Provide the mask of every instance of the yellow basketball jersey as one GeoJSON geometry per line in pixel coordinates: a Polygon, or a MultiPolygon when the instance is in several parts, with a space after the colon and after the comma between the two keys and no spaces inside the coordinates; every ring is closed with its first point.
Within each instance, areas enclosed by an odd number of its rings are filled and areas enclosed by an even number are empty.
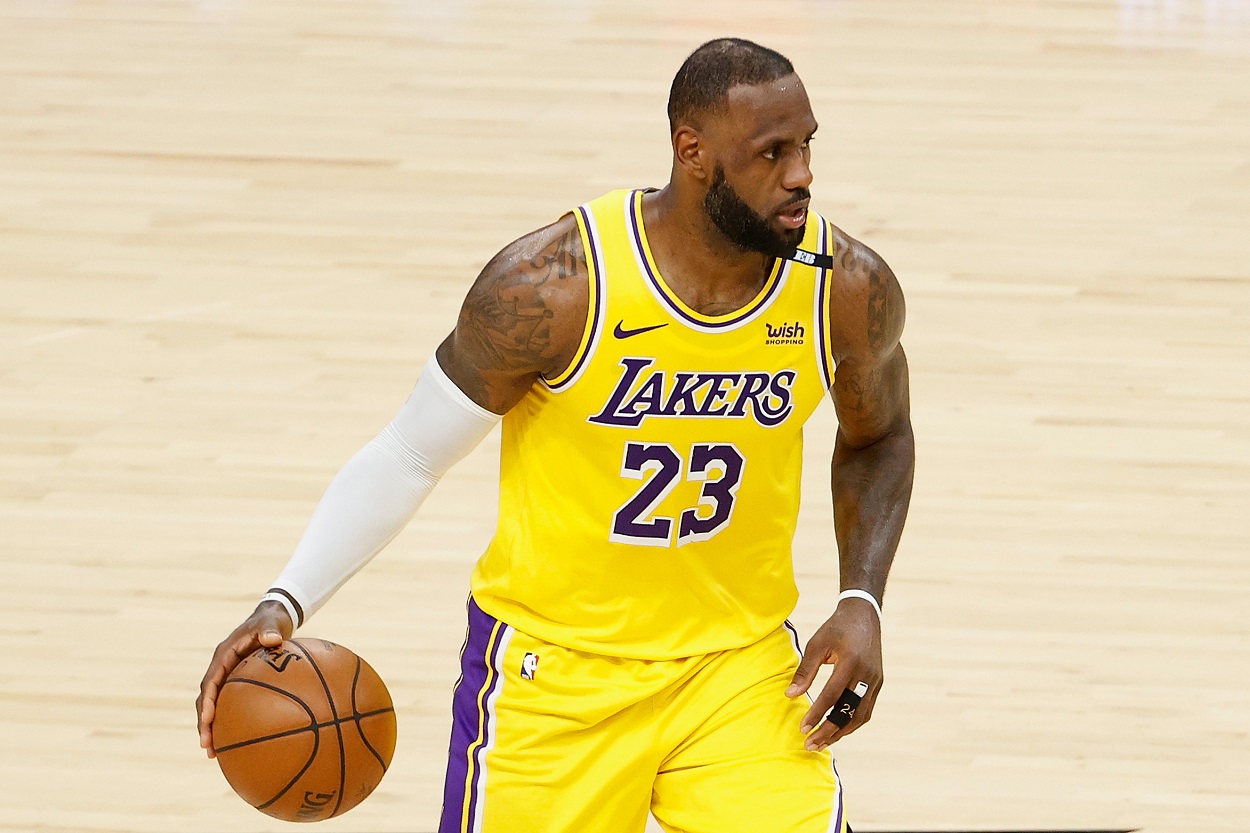
{"type": "Polygon", "coordinates": [[[778,260],[763,288],[750,303],[730,315],[706,316],[687,307],[664,282],[649,249],[642,219],[642,191],[615,191],[575,211],[590,269],[590,311],[581,346],[566,372],[538,384],[504,417],[498,532],[473,572],[472,595],[483,610],[520,630],[561,646],[613,656],[663,660],[749,645],[781,626],[797,599],[790,551],[800,499],[802,425],[825,396],[834,376],[827,335],[829,228],[811,212],[796,260],[778,260]]]}

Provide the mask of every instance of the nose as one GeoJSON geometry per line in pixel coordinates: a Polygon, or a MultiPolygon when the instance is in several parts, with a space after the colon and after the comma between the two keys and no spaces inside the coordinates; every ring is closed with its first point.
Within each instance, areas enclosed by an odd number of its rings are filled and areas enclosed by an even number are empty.
{"type": "Polygon", "coordinates": [[[806,153],[800,150],[791,155],[789,162],[784,171],[782,185],[788,190],[808,189],[813,180],[813,176],[806,153]]]}

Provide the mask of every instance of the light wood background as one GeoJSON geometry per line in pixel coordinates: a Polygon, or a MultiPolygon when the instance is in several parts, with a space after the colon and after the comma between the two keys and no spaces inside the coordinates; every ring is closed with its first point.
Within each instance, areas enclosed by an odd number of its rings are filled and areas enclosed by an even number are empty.
{"type": "MultiPolygon", "coordinates": [[[[1140,827],[1152,833],[1247,830],[1250,796],[1250,4],[1241,0],[1010,1],[733,0],[480,2],[0,0],[0,831],[274,831],[288,828],[244,806],[196,746],[192,702],[211,647],[243,617],[280,567],[329,477],[399,406],[478,268],[506,241],[613,187],[663,183],[669,167],[664,103],[672,73],[694,45],[724,33],[752,37],[788,53],[805,80],[822,127],[815,149],[815,206],[886,256],[907,289],[918,464],[915,501],[886,602],[887,684],[872,724],[837,748],[857,830],[1140,827]]],[[[374,798],[320,831],[432,831],[436,824],[468,570],[493,529],[496,453],[488,443],[449,476],[411,527],[305,629],[356,648],[391,684],[402,731],[394,767],[374,798]]],[[[836,590],[825,467],[834,423],[827,408],[809,431],[807,488],[796,556],[805,595],[794,620],[805,635],[826,615],[836,590]]]]}

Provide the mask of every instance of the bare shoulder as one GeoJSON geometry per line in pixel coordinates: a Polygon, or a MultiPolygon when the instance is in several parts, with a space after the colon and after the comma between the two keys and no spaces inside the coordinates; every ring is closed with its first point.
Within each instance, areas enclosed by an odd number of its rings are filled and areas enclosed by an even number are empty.
{"type": "Polygon", "coordinates": [[[835,259],[829,314],[832,347],[837,364],[832,394],[839,421],[839,441],[853,448],[864,448],[893,433],[910,433],[908,372],[906,358],[900,342],[905,318],[905,306],[902,292],[893,271],[875,251],[834,227],[835,259]]]}
{"type": "Polygon", "coordinates": [[[899,283],[890,267],[874,250],[836,227],[832,227],[835,256],[830,314],[832,339],[836,359],[840,361],[849,357],[886,357],[898,344],[903,330],[906,314],[904,297],[899,283]]]}
{"type": "Polygon", "coordinates": [[[454,330],[438,349],[439,362],[446,373],[478,404],[499,414],[509,410],[541,376],[553,376],[569,364],[580,342],[589,305],[588,270],[580,232],[572,214],[567,214],[554,223],[530,233],[507,245],[488,262],[466,295],[454,330]]]}

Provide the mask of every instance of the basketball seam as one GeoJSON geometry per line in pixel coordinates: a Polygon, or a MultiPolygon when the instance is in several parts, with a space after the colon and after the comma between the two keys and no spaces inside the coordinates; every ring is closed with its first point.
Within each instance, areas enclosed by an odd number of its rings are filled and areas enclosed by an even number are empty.
{"type": "Polygon", "coordinates": [[[332,715],[335,720],[335,728],[339,743],[340,773],[338,793],[334,809],[327,818],[335,816],[338,812],[341,806],[345,789],[346,765],[346,755],[342,729],[337,710],[331,690],[324,675],[308,649],[298,639],[291,642],[299,647],[317,675],[322,684],[332,715]]]}
{"type": "Polygon", "coordinates": [[[222,747],[216,747],[215,752],[219,753],[226,752],[257,743],[288,737],[307,731],[314,731],[347,722],[353,722],[386,713],[394,712],[394,707],[388,707],[334,720],[318,723],[314,722],[310,725],[273,734],[255,738],[222,747]]]}
{"type": "MultiPolygon", "coordinates": [[[[253,805],[259,810],[264,810],[279,800],[298,782],[311,766],[315,760],[320,747],[320,731],[313,731],[314,744],[310,754],[305,764],[288,783],[285,787],[284,787],[268,801],[259,805],[253,805]]],[[[315,724],[315,715],[312,715],[313,720],[315,724]]]]}
{"type": "Polygon", "coordinates": [[[319,749],[319,732],[314,732],[314,745],[309,757],[305,764],[286,786],[268,801],[260,805],[253,805],[259,810],[263,810],[273,804],[284,796],[289,789],[297,783],[307,771],[315,760],[319,749]]]}
{"type": "Polygon", "coordinates": [[[233,683],[254,685],[285,696],[299,704],[307,714],[310,722],[309,726],[303,727],[276,735],[253,739],[221,747],[214,745],[214,752],[218,753],[231,750],[261,740],[266,740],[276,737],[297,733],[315,727],[316,723],[315,715],[307,704],[299,697],[285,690],[271,684],[252,679],[242,678],[227,679],[223,686],[233,683]]]}
{"type": "Polygon", "coordinates": [[[384,774],[387,770],[387,766],[380,755],[374,748],[363,731],[361,720],[368,715],[360,714],[357,705],[357,685],[359,680],[362,663],[361,657],[357,656],[356,667],[351,689],[351,704],[355,726],[363,743],[368,750],[377,760],[384,774]]]}

